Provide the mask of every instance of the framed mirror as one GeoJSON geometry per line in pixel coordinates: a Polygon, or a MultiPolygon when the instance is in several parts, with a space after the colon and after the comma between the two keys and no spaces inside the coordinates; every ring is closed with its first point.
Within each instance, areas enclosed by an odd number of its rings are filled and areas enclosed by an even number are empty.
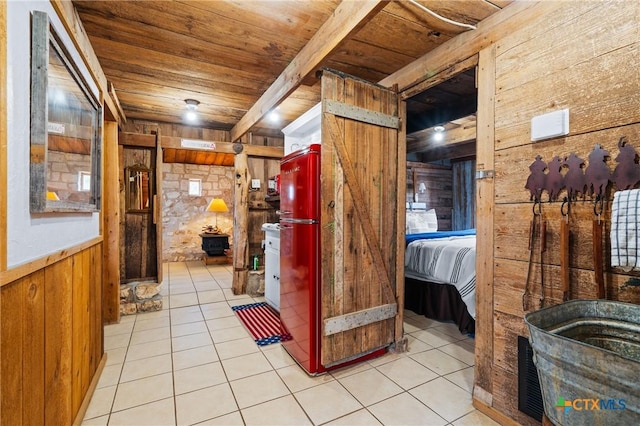
{"type": "Polygon", "coordinates": [[[31,49],[31,116],[30,175],[30,212],[35,213],[62,212],[91,212],[100,210],[100,202],[102,111],[100,104],[52,26],[46,13],[35,10],[32,14],[31,49]]]}
{"type": "Polygon", "coordinates": [[[128,213],[146,213],[151,211],[152,203],[152,170],[143,165],[138,165],[125,168],[125,211],[128,213]]]}

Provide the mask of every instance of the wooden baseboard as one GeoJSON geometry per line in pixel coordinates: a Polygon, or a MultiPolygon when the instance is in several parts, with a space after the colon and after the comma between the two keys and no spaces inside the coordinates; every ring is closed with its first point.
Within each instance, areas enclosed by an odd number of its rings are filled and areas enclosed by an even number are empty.
{"type": "Polygon", "coordinates": [[[502,413],[491,407],[474,397],[473,400],[473,405],[476,409],[489,417],[500,424],[504,426],[519,426],[519,423],[502,413]]]}
{"type": "Polygon", "coordinates": [[[211,265],[230,264],[231,262],[231,258],[227,257],[226,255],[216,256],[210,256],[206,254],[203,254],[203,258],[202,258],[205,265],[211,265]]]}
{"type": "Polygon", "coordinates": [[[73,422],[73,426],[81,425],[82,423],[90,402],[107,361],[107,354],[106,351],[103,355],[89,386],[76,416],[73,422]]]}

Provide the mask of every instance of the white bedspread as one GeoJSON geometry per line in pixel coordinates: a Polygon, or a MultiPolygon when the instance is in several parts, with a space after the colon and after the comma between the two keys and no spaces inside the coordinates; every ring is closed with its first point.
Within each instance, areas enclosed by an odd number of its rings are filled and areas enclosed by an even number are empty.
{"type": "Polygon", "coordinates": [[[405,276],[425,281],[429,281],[442,284],[449,284],[456,287],[471,316],[475,319],[475,279],[476,236],[465,236],[463,237],[453,237],[413,241],[407,247],[405,257],[405,276]]]}

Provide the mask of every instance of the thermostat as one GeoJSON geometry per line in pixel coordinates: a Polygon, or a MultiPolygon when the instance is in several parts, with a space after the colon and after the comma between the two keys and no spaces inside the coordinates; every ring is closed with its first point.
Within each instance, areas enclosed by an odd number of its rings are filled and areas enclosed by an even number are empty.
{"type": "Polygon", "coordinates": [[[531,119],[531,141],[536,141],[566,135],[569,133],[569,109],[563,109],[534,117],[531,119]]]}

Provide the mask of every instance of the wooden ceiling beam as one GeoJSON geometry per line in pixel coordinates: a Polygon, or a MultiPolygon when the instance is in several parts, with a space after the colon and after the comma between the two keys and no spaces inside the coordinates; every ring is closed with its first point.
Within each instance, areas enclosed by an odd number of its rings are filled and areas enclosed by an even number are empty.
{"type": "Polygon", "coordinates": [[[380,81],[378,83],[388,88],[397,84],[401,93],[414,86],[467,59],[476,54],[484,48],[502,39],[514,31],[520,23],[522,17],[518,15],[535,6],[538,2],[515,1],[500,11],[479,22],[476,29],[461,34],[445,42],[416,60],[380,81]]]}
{"type": "Polygon", "coordinates": [[[385,0],[367,0],[365,1],[344,1],[337,7],[332,15],[320,28],[311,39],[301,50],[274,82],[231,130],[231,141],[237,141],[267,114],[272,108],[276,106],[296,89],[306,77],[313,73],[320,64],[344,42],[355,33],[383,8],[389,2],[385,0]]]}
{"type": "Polygon", "coordinates": [[[414,133],[412,136],[407,138],[407,153],[418,152],[423,152],[435,148],[450,148],[457,145],[473,141],[476,139],[476,125],[472,126],[463,126],[448,130],[444,134],[444,140],[437,142],[433,140],[433,129],[426,129],[426,130],[414,133]]]}
{"type": "Polygon", "coordinates": [[[472,142],[466,142],[468,143],[459,144],[452,148],[446,147],[437,147],[424,152],[417,153],[422,162],[433,162],[443,160],[449,160],[453,161],[462,159],[475,158],[476,154],[476,144],[472,142]]]}
{"type": "MultiPolygon", "coordinates": [[[[211,150],[204,150],[196,148],[183,147],[181,143],[181,137],[162,136],[162,141],[161,146],[164,148],[168,148],[180,150],[187,150],[205,152],[213,152],[227,154],[236,154],[233,148],[234,144],[229,142],[209,141],[201,141],[204,142],[211,142],[215,144],[215,148],[211,150]]],[[[284,148],[281,147],[243,144],[243,150],[246,151],[248,156],[253,157],[275,158],[279,159],[284,156],[284,148]]]]}

